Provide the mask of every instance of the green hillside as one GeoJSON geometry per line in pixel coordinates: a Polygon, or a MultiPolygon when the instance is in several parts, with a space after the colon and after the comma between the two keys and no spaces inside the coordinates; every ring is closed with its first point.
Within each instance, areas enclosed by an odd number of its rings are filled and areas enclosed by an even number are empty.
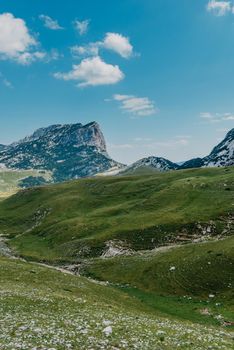
{"type": "Polygon", "coordinates": [[[228,330],[181,321],[165,318],[158,315],[150,308],[122,292],[108,286],[99,284],[87,279],[66,274],[33,264],[12,259],[0,258],[0,312],[1,316],[0,327],[0,346],[1,350],[24,349],[54,349],[58,350],[69,349],[91,350],[102,349],[126,349],[149,350],[155,349],[168,350],[175,349],[198,350],[219,349],[230,350],[232,346],[232,337],[228,330]]]}
{"type": "Polygon", "coordinates": [[[27,349],[36,346],[45,349],[49,348],[100,349],[175,349],[231,349],[232,337],[228,332],[233,328],[234,314],[233,294],[234,266],[234,167],[215,169],[197,169],[129,176],[92,178],[23,190],[0,203],[0,253],[4,251],[6,241],[16,255],[23,256],[28,262],[0,257],[0,311],[2,318],[0,337],[1,350],[16,348],[17,341],[27,349]],[[37,265],[35,260],[80,271],[84,277],[75,276],[37,265]],[[112,330],[109,335],[103,330],[110,325],[112,330]]]}
{"type": "Polygon", "coordinates": [[[21,187],[21,181],[25,181],[27,180],[25,179],[43,177],[41,178],[49,179],[50,175],[47,173],[34,170],[12,170],[0,169],[0,200],[4,199],[17,192],[21,187]]]}
{"type": "Polygon", "coordinates": [[[146,250],[170,243],[177,243],[186,242],[201,238],[206,239],[219,235],[227,236],[233,233],[234,189],[234,167],[218,169],[198,169],[140,176],[115,177],[84,179],[56,185],[30,189],[22,191],[1,203],[0,208],[0,231],[11,238],[10,245],[15,248],[18,253],[28,258],[53,262],[76,261],[82,258],[99,256],[108,250],[108,246],[117,244],[122,250],[146,250]]]}
{"type": "Polygon", "coordinates": [[[234,236],[222,240],[205,243],[188,244],[183,246],[160,249],[141,253],[137,253],[131,256],[124,256],[105,259],[101,258],[92,259],[84,263],[82,269],[83,274],[99,280],[108,281],[119,287],[131,295],[133,295],[157,310],[176,317],[189,319],[198,322],[205,322],[217,324],[222,324],[226,320],[234,322],[234,290],[233,286],[234,278],[234,236]],[[207,309],[207,314],[202,313],[203,309],[207,309]]]}

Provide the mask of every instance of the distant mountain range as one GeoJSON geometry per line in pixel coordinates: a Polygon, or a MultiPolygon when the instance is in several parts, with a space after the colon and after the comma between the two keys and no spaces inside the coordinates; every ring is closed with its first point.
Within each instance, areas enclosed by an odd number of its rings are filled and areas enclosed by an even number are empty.
{"type": "MultiPolygon", "coordinates": [[[[234,165],[234,129],[230,130],[222,142],[217,145],[208,156],[201,158],[196,158],[185,162],[180,165],[172,162],[164,158],[151,156],[139,160],[128,167],[110,158],[107,152],[105,140],[100,128],[95,121],[85,125],[79,124],[54,125],[36,130],[32,135],[25,138],[8,146],[0,145],[0,165],[12,169],[32,169],[43,170],[51,172],[53,182],[58,182],[100,174],[124,174],[137,172],[141,169],[157,171],[164,171],[202,167],[210,167],[229,166],[234,165]]],[[[36,183],[40,183],[39,179],[36,183]]]]}
{"type": "Polygon", "coordinates": [[[127,167],[124,171],[124,173],[130,173],[139,170],[141,168],[147,169],[145,168],[153,169],[159,171],[163,171],[183,169],[205,167],[212,167],[229,166],[234,165],[234,127],[228,133],[222,142],[221,142],[213,149],[209,155],[203,158],[197,158],[184,162],[180,164],[172,162],[164,158],[154,157],[150,157],[144,158],[138,161],[127,167]]]}

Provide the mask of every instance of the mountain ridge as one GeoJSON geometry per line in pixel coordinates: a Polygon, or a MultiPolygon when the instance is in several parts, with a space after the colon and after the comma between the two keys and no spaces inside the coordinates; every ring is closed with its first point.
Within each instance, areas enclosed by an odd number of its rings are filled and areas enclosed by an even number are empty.
{"type": "Polygon", "coordinates": [[[154,169],[158,171],[163,171],[188,169],[205,167],[209,167],[230,166],[234,165],[234,128],[229,131],[225,137],[219,144],[214,147],[209,155],[202,158],[197,157],[184,162],[180,165],[162,157],[150,156],[139,160],[128,166],[125,170],[126,172],[135,170],[142,168],[154,169]],[[156,161],[151,161],[154,159],[156,161]]]}
{"type": "Polygon", "coordinates": [[[84,125],[80,123],[70,124],[55,124],[37,129],[30,135],[18,141],[6,146],[0,144],[0,162],[1,166],[11,169],[26,170],[32,169],[48,171],[52,173],[52,178],[54,182],[60,182],[83,177],[93,176],[98,174],[109,175],[128,174],[136,172],[159,171],[166,171],[192,168],[229,166],[234,165],[234,128],[230,130],[222,141],[216,146],[212,150],[208,156],[201,158],[195,158],[184,162],[180,165],[162,157],[151,156],[140,159],[132,164],[126,166],[114,160],[109,156],[104,136],[99,125],[95,120],[84,125]]]}
{"type": "Polygon", "coordinates": [[[36,130],[33,134],[13,143],[5,148],[0,153],[0,163],[4,164],[7,168],[20,169],[41,169],[51,171],[53,175],[53,180],[56,182],[64,181],[81,177],[92,176],[100,172],[105,171],[115,166],[122,168],[121,164],[111,159],[107,152],[105,139],[97,122],[92,122],[84,125],[80,123],[72,124],[57,124],[42,128],[36,130]]]}

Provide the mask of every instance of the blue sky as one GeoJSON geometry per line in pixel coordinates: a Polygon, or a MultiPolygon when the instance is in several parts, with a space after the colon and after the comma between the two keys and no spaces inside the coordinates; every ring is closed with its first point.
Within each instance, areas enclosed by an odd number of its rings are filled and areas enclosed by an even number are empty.
{"type": "Polygon", "coordinates": [[[110,0],[69,0],[65,1],[45,0],[1,0],[0,9],[0,143],[9,143],[25,136],[39,127],[60,123],[89,122],[95,120],[100,124],[106,139],[110,156],[126,164],[148,155],[162,156],[174,161],[186,160],[193,157],[206,155],[234,124],[234,5],[231,1],[199,0],[126,0],[122,1],[110,0]]]}

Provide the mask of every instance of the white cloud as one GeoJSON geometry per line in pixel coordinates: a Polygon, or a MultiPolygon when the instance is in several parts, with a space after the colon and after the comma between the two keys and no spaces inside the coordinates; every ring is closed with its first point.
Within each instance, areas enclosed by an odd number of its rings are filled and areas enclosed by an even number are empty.
{"type": "Polygon", "coordinates": [[[114,84],[120,81],[124,78],[124,74],[117,65],[113,65],[105,63],[98,55],[97,57],[87,58],[81,61],[81,63],[77,65],[73,65],[72,71],[65,73],[61,73],[59,72],[54,74],[55,78],[62,79],[67,81],[72,80],[80,82],[78,85],[79,87],[92,86],[103,85],[114,84]]]}
{"type": "Polygon", "coordinates": [[[232,11],[233,9],[233,8],[230,1],[224,1],[210,0],[207,5],[207,10],[217,16],[223,16],[232,11]]]}
{"type": "Polygon", "coordinates": [[[60,54],[58,50],[54,48],[52,49],[51,49],[49,53],[47,55],[47,62],[54,61],[54,60],[58,60],[59,58],[63,57],[63,54],[60,54]]]}
{"type": "Polygon", "coordinates": [[[7,79],[5,78],[4,77],[2,81],[5,86],[9,88],[13,88],[13,87],[12,83],[7,79]]]}
{"type": "Polygon", "coordinates": [[[234,119],[234,114],[232,113],[215,113],[207,112],[204,112],[200,113],[200,118],[204,119],[208,122],[211,123],[215,123],[225,121],[233,121],[234,119]]]}
{"type": "Polygon", "coordinates": [[[71,51],[73,56],[77,57],[84,56],[96,56],[99,54],[99,50],[102,49],[110,50],[115,52],[119,54],[121,57],[126,58],[130,58],[133,54],[133,47],[130,43],[128,38],[123,36],[123,35],[116,33],[107,33],[103,41],[99,41],[82,46],[75,46],[71,47],[71,51]]]}
{"type": "Polygon", "coordinates": [[[90,20],[86,20],[82,21],[75,20],[73,23],[75,28],[79,33],[81,36],[87,33],[87,32],[89,28],[90,20]]]}
{"type": "Polygon", "coordinates": [[[88,45],[82,46],[74,45],[76,46],[71,47],[71,52],[74,57],[89,56],[98,56],[99,52],[99,43],[89,43],[88,45]]]}
{"type": "Polygon", "coordinates": [[[44,52],[38,51],[34,51],[36,52],[25,52],[19,55],[17,59],[18,63],[23,64],[21,65],[26,65],[30,64],[35,61],[40,60],[42,60],[46,58],[46,53],[44,52]]]}
{"type": "Polygon", "coordinates": [[[55,20],[48,16],[43,14],[42,13],[39,17],[39,18],[43,23],[46,28],[53,30],[60,30],[64,29],[64,28],[60,26],[57,20],[55,20]]]}
{"type": "Polygon", "coordinates": [[[158,111],[153,101],[146,97],[137,97],[133,95],[124,95],[116,94],[113,96],[113,100],[118,101],[120,104],[120,108],[124,111],[132,114],[138,116],[147,116],[155,114],[158,111]]]}
{"type": "Polygon", "coordinates": [[[28,65],[35,61],[40,61],[49,62],[52,60],[58,59],[60,55],[56,49],[53,49],[48,53],[43,50],[38,49],[40,45],[37,41],[31,34],[24,20],[20,18],[16,18],[10,13],[4,13],[0,15],[0,59],[3,60],[10,59],[15,61],[20,64],[24,65],[28,65]]]}
{"type": "Polygon", "coordinates": [[[126,58],[132,57],[131,56],[133,52],[133,46],[130,44],[129,39],[129,38],[123,36],[123,35],[116,33],[107,33],[102,44],[102,46],[106,49],[111,50],[117,53],[123,57],[126,58]]]}
{"type": "Polygon", "coordinates": [[[214,115],[209,112],[201,112],[200,115],[201,118],[205,119],[210,120],[214,119],[214,115]]]}
{"type": "Polygon", "coordinates": [[[39,58],[39,52],[31,53],[30,52],[34,46],[38,45],[36,40],[30,33],[28,29],[24,20],[19,18],[15,18],[11,13],[4,13],[0,15],[0,59],[11,59],[16,61],[22,64],[26,64],[30,62],[29,56],[33,55],[34,59],[39,58]],[[27,55],[27,59],[25,58],[27,55]]]}
{"type": "Polygon", "coordinates": [[[234,121],[234,115],[232,114],[226,114],[228,115],[224,115],[222,118],[222,120],[227,121],[234,121]]]}
{"type": "Polygon", "coordinates": [[[9,88],[13,88],[13,86],[11,82],[6,78],[4,76],[0,71],[0,80],[5,87],[9,88]]]}
{"type": "Polygon", "coordinates": [[[18,63],[20,63],[24,65],[28,65],[36,61],[42,61],[46,63],[48,63],[52,61],[57,60],[62,56],[58,51],[57,49],[52,49],[48,52],[42,51],[28,52],[22,53],[18,58],[18,63]]]}

